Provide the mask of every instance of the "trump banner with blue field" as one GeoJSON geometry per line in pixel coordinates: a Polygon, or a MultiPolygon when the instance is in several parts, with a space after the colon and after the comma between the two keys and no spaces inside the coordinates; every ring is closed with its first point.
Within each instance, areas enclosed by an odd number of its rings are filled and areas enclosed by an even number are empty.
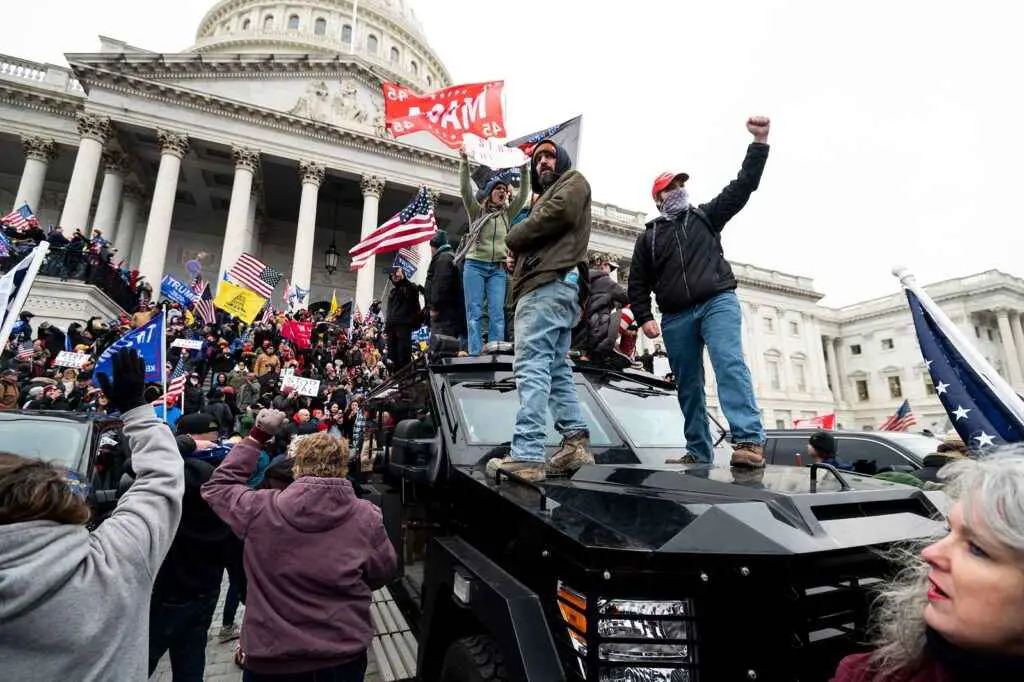
{"type": "Polygon", "coordinates": [[[158,382],[162,381],[164,361],[163,312],[160,312],[144,325],[127,333],[106,349],[99,358],[94,373],[105,373],[109,377],[113,378],[112,359],[115,353],[123,348],[136,350],[145,362],[145,378],[147,382],[153,381],[158,382]]]}

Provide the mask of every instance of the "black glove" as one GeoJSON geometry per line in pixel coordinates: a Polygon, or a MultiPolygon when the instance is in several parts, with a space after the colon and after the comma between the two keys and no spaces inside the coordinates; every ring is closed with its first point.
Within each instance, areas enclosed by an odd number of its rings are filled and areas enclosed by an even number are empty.
{"type": "Polygon", "coordinates": [[[122,413],[145,404],[143,395],[145,388],[145,363],[134,349],[121,349],[112,357],[113,376],[113,384],[106,373],[98,373],[97,378],[101,388],[111,404],[122,413]]]}

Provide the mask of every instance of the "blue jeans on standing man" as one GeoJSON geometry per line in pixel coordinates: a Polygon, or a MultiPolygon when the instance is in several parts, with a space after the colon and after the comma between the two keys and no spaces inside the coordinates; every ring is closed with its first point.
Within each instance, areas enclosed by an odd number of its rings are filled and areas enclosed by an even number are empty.
{"type": "Polygon", "coordinates": [[[551,412],[556,430],[566,439],[587,431],[587,425],[581,414],[568,355],[573,328],[580,316],[578,283],[562,278],[523,295],[517,302],[514,321],[515,345],[514,368],[520,402],[511,448],[512,460],[545,462],[545,431],[547,412],[551,412]]]}
{"type": "Polygon", "coordinates": [[[506,293],[507,275],[503,263],[491,263],[477,260],[465,259],[463,269],[463,284],[468,332],[468,355],[477,356],[482,352],[482,323],[484,299],[486,295],[488,316],[488,342],[505,341],[505,316],[504,309],[506,293]]]}
{"type": "Polygon", "coordinates": [[[719,294],[682,312],[663,315],[662,332],[670,365],[678,386],[678,399],[684,418],[684,431],[687,452],[703,463],[713,460],[713,443],[710,432],[704,391],[705,379],[703,361],[703,351],[706,344],[717,381],[719,402],[729,426],[732,442],[763,445],[765,438],[760,412],[757,406],[750,373],[742,353],[742,317],[738,298],[734,290],[719,294]]]}

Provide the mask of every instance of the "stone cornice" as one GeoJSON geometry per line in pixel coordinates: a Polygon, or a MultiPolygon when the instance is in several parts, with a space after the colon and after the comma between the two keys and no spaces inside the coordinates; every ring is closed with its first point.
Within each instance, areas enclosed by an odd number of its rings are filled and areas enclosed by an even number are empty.
{"type": "Polygon", "coordinates": [[[736,276],[737,283],[741,286],[790,295],[813,302],[817,302],[825,296],[818,292],[787,285],[782,283],[760,279],[753,277],[748,277],[741,274],[736,276]]]}
{"type": "Polygon", "coordinates": [[[0,81],[0,101],[15,106],[55,115],[74,120],[83,103],[83,97],[70,94],[62,95],[58,93],[19,87],[9,82],[0,81]]]}
{"type": "Polygon", "coordinates": [[[458,157],[416,147],[390,139],[376,137],[356,131],[237,101],[221,98],[175,85],[124,73],[117,73],[92,65],[74,65],[77,75],[83,83],[123,94],[130,97],[138,97],[177,105],[213,114],[225,118],[248,122],[335,144],[341,144],[377,155],[398,160],[412,161],[447,172],[456,173],[458,169],[458,157]]]}
{"type": "Polygon", "coordinates": [[[635,228],[624,225],[611,222],[606,220],[592,219],[592,228],[611,235],[635,239],[642,233],[642,229],[635,228]]]}

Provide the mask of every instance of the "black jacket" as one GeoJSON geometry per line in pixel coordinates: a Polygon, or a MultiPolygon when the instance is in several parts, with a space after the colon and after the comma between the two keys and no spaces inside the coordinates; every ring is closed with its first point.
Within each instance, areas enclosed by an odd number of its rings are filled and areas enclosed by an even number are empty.
{"type": "Polygon", "coordinates": [[[466,333],[466,318],[461,273],[454,261],[454,255],[450,247],[443,247],[432,259],[429,265],[425,285],[425,297],[429,310],[437,312],[437,317],[431,321],[431,329],[440,333],[456,336],[466,333]]]}
{"type": "Polygon", "coordinates": [[[419,287],[407,279],[402,279],[396,282],[392,282],[392,289],[388,298],[386,323],[391,326],[414,327],[422,323],[422,310],[419,299],[419,287]]]}
{"type": "Polygon", "coordinates": [[[612,352],[618,335],[618,315],[613,315],[613,310],[626,304],[628,300],[626,290],[600,269],[590,269],[589,274],[590,292],[584,317],[586,324],[577,326],[578,333],[573,343],[574,347],[592,354],[606,354],[612,352]]]}
{"type": "Polygon", "coordinates": [[[750,143],[738,176],[717,197],[695,210],[691,209],[674,221],[661,216],[651,221],[636,243],[629,273],[628,294],[637,323],[641,325],[653,319],[650,295],[653,290],[661,313],[677,313],[703,302],[719,293],[736,289],[736,280],[722,249],[720,234],[726,223],[746,205],[751,193],[757,189],[767,158],[769,148],[767,144],[750,143]]]}
{"type": "Polygon", "coordinates": [[[221,399],[211,400],[206,407],[205,411],[214,417],[218,424],[220,433],[223,437],[233,432],[234,416],[229,406],[221,399]]]}

